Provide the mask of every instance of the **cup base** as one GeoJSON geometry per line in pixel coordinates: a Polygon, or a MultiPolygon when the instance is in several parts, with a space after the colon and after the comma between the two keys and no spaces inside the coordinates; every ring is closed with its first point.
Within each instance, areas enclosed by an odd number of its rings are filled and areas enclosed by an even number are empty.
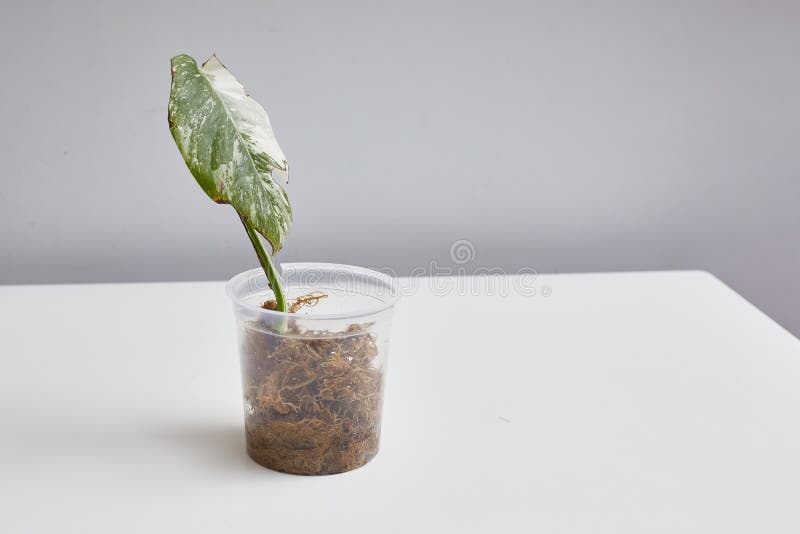
{"type": "Polygon", "coordinates": [[[347,462],[335,459],[330,465],[326,463],[319,463],[318,457],[305,458],[296,456],[291,459],[277,457],[273,452],[265,449],[257,449],[247,447],[247,455],[256,463],[271,470],[294,475],[313,476],[320,476],[337,474],[351,471],[359,468],[370,462],[377,455],[378,449],[373,450],[366,454],[347,462]]]}

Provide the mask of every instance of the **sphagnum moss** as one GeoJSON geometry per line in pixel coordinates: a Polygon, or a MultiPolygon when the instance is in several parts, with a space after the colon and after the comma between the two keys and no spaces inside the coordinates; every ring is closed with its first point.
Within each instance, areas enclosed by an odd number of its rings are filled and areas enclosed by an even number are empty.
{"type": "Polygon", "coordinates": [[[378,351],[373,335],[362,325],[353,325],[345,331],[322,338],[304,338],[298,330],[290,328],[283,337],[264,333],[255,328],[247,329],[242,354],[242,365],[245,378],[244,391],[246,410],[245,425],[248,454],[259,464],[283,472],[308,475],[331,474],[352,470],[365,464],[377,454],[380,433],[383,374],[374,364],[378,351]]]}

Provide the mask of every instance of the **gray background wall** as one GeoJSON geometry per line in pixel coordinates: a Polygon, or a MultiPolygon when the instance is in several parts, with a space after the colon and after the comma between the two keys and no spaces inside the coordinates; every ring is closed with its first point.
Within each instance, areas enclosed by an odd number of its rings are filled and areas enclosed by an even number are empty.
{"type": "Polygon", "coordinates": [[[698,268],[712,271],[793,331],[800,332],[797,235],[800,158],[800,1],[752,1],[392,3],[356,2],[47,2],[3,3],[0,24],[3,70],[0,88],[2,179],[0,200],[0,283],[223,279],[255,263],[233,211],[210,203],[187,172],[168,133],[166,121],[170,55],[186,51],[201,60],[214,51],[266,107],[293,169],[289,191],[297,219],[281,261],[322,260],[394,268],[401,273],[434,260],[447,265],[451,241],[469,238],[478,250],[475,265],[535,268],[542,272],[698,268]]]}

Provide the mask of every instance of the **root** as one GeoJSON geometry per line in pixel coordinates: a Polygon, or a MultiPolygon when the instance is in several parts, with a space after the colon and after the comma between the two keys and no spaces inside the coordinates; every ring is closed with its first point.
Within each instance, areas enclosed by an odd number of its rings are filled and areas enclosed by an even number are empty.
{"type": "MultiPolygon", "coordinates": [[[[313,291],[298,297],[288,305],[288,313],[295,313],[303,307],[312,307],[318,304],[320,300],[328,297],[328,295],[320,291],[313,291]]],[[[277,310],[277,303],[273,298],[262,303],[261,308],[269,310],[277,310]]]]}

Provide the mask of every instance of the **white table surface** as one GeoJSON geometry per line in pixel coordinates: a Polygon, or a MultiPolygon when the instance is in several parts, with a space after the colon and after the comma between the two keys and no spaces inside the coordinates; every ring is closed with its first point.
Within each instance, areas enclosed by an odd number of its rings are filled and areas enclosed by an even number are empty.
{"type": "Polygon", "coordinates": [[[351,473],[325,477],[300,477],[271,472],[251,462],[245,454],[238,364],[233,317],[221,282],[0,287],[0,532],[106,533],[185,532],[476,533],[480,532],[615,533],[800,533],[800,342],[710,274],[697,272],[541,276],[537,296],[435,295],[425,279],[400,303],[393,331],[381,451],[373,462],[351,473]]]}

